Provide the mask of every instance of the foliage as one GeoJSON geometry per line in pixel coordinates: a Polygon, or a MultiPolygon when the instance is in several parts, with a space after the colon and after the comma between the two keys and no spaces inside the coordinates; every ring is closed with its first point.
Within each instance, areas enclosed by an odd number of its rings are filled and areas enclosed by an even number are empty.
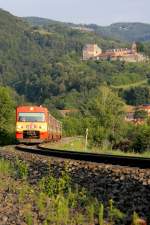
{"type": "Polygon", "coordinates": [[[11,94],[12,94],[10,89],[8,88],[0,87],[0,128],[1,130],[5,130],[10,129],[12,120],[12,118],[13,120],[12,115],[13,110],[14,112],[15,104],[12,98],[11,94]]]}
{"type": "Polygon", "coordinates": [[[15,163],[15,167],[17,172],[16,174],[18,178],[22,179],[26,179],[28,175],[29,171],[27,163],[26,163],[21,160],[17,159],[15,163]]]}
{"type": "MultiPolygon", "coordinates": [[[[88,43],[96,43],[104,50],[111,48],[129,47],[129,43],[122,42],[111,38],[100,36],[101,28],[94,25],[89,25],[97,32],[82,32],[78,30],[72,29],[73,25],[59,22],[33,18],[29,18],[29,24],[18,18],[0,9],[0,113],[0,144],[7,144],[13,142],[13,137],[15,116],[14,115],[15,101],[19,104],[27,102],[34,104],[39,104],[46,105],[52,113],[58,117],[63,122],[65,135],[85,135],[86,128],[89,128],[89,137],[92,144],[103,146],[109,145],[114,146],[119,142],[129,139],[130,147],[135,149],[135,144],[140,133],[134,131],[135,139],[129,137],[127,125],[124,124],[123,105],[123,101],[131,105],[136,105],[150,103],[150,94],[149,81],[146,83],[150,76],[150,67],[149,63],[128,63],[120,61],[82,61],[81,59],[83,46],[88,43]],[[78,109],[79,113],[62,118],[56,111],[56,109],[78,109]],[[138,82],[141,82],[138,87],[117,90],[116,87],[122,85],[133,85],[138,82]],[[6,88],[7,85],[13,89],[6,88]],[[118,98],[118,93],[122,100],[118,98]]],[[[119,24],[123,28],[118,36],[127,35],[130,40],[131,37],[128,32],[124,32],[126,28],[134,28],[133,32],[135,37],[139,40],[139,31],[134,29],[140,27],[144,32],[148,30],[150,26],[139,24],[119,24]]],[[[150,42],[142,43],[138,42],[138,50],[150,56],[150,42]]],[[[118,30],[118,24],[117,24],[109,26],[115,30],[118,30]]],[[[149,143],[146,143],[142,149],[147,149],[149,143]]],[[[107,29],[102,29],[104,34],[107,29]]],[[[144,138],[144,132],[142,134],[144,138]]]]}
{"type": "MultiPolygon", "coordinates": [[[[140,64],[126,63],[118,61],[114,62],[105,61],[93,62],[94,61],[85,62],[80,60],[82,53],[83,46],[88,43],[96,43],[104,49],[122,47],[127,47],[127,44],[110,39],[102,38],[93,32],[82,32],[72,29],[69,24],[52,21],[46,21],[40,18],[37,21],[36,27],[32,27],[28,24],[6,12],[0,9],[0,57],[0,83],[3,85],[8,85],[14,88],[21,97],[27,100],[39,104],[43,104],[46,100],[51,105],[58,108],[76,108],[82,100],[86,100],[87,97],[91,98],[91,90],[95,90],[98,86],[104,82],[110,84],[133,83],[138,80],[140,81],[145,80],[150,70],[149,64],[140,64]]],[[[36,21],[36,18],[29,18],[29,21],[35,25],[36,21]]]]}
{"type": "Polygon", "coordinates": [[[137,105],[146,104],[150,103],[150,89],[146,87],[134,87],[136,88],[132,88],[128,90],[125,90],[124,92],[124,96],[123,96],[127,103],[127,104],[132,105],[137,105]]]}
{"type": "Polygon", "coordinates": [[[97,95],[94,99],[90,100],[88,111],[91,125],[89,123],[89,132],[92,140],[95,144],[99,144],[102,145],[103,140],[108,140],[111,144],[119,140],[120,139],[120,135],[122,131],[123,125],[122,120],[123,122],[124,112],[124,105],[120,98],[114,93],[106,86],[101,86],[98,91],[97,95]]]}
{"type": "Polygon", "coordinates": [[[144,76],[141,76],[141,74],[135,73],[122,73],[113,75],[111,84],[114,85],[118,86],[119,85],[123,85],[135,83],[144,79],[144,76]]]}
{"type": "Polygon", "coordinates": [[[40,187],[42,191],[46,193],[49,197],[56,196],[59,194],[57,193],[61,193],[68,192],[69,190],[70,180],[69,176],[64,173],[61,175],[63,176],[58,179],[57,179],[53,176],[46,177],[41,180],[39,184],[40,187]]]}
{"type": "MultiPolygon", "coordinates": [[[[84,188],[76,187],[72,189],[70,181],[68,182],[65,177],[69,176],[66,174],[61,177],[56,179],[56,178],[52,176],[44,178],[40,181],[39,185],[41,192],[37,195],[36,203],[42,214],[44,217],[47,207],[46,200],[47,202],[47,195],[51,199],[50,202],[51,204],[49,208],[49,214],[45,221],[46,225],[49,222],[56,222],[56,224],[90,224],[94,223],[95,218],[98,218],[99,224],[103,224],[105,220],[104,215],[104,206],[101,202],[100,204],[97,199],[93,199],[87,192],[84,188]],[[60,181],[64,180],[64,184],[68,186],[67,190],[64,186],[60,189],[58,188],[60,181]],[[80,213],[78,212],[80,208],[80,213]]],[[[122,213],[116,208],[112,204],[110,208],[108,214],[112,216],[108,218],[109,222],[116,220],[120,221],[124,218],[124,214],[122,213]]]]}
{"type": "MultiPolygon", "coordinates": [[[[78,224],[87,225],[97,223],[101,225],[106,224],[124,224],[125,220],[125,214],[120,211],[115,205],[115,203],[111,198],[106,207],[102,202],[99,202],[97,198],[92,196],[86,189],[76,185],[73,185],[67,171],[64,171],[60,177],[50,176],[51,181],[53,177],[54,183],[61,183],[67,184],[67,189],[62,188],[58,189],[57,193],[54,191],[56,190],[55,186],[51,185],[51,191],[55,195],[50,195],[46,188],[47,183],[42,181],[49,180],[49,176],[43,177],[39,183],[35,185],[28,182],[28,180],[23,180],[18,177],[12,176],[12,170],[16,175],[16,161],[14,161],[14,165],[7,160],[0,160],[0,176],[1,180],[0,184],[1,192],[6,194],[7,202],[7,206],[12,205],[12,202],[19,205],[19,209],[21,213],[18,215],[21,222],[23,217],[25,223],[29,225],[32,224],[39,224],[42,220],[42,224],[46,225],[51,224],[62,224],[66,225],[71,224],[73,225],[78,224]],[[40,186],[42,182],[44,185],[40,186]]],[[[134,213],[132,222],[134,225],[138,224],[139,218],[138,213],[134,213]]],[[[62,184],[61,187],[65,187],[62,184]]]]}
{"type": "Polygon", "coordinates": [[[141,224],[146,225],[147,224],[145,220],[140,218],[138,214],[135,212],[134,211],[132,218],[132,225],[140,225],[141,224]]]}
{"type": "Polygon", "coordinates": [[[99,211],[99,224],[102,225],[103,225],[104,221],[104,208],[103,204],[100,204],[99,211]]]}
{"type": "Polygon", "coordinates": [[[114,202],[111,198],[109,201],[109,214],[110,222],[112,222],[116,220],[122,220],[125,216],[125,214],[123,213],[118,209],[114,206],[114,202]]]}
{"type": "Polygon", "coordinates": [[[134,114],[134,118],[136,119],[140,119],[138,118],[143,119],[147,119],[148,118],[148,114],[147,111],[143,110],[136,110],[134,114]]]}
{"type": "Polygon", "coordinates": [[[130,141],[129,149],[133,149],[136,153],[137,152],[141,153],[145,151],[149,151],[150,149],[150,126],[149,126],[146,124],[142,125],[133,126],[131,129],[128,129],[127,136],[130,141]]]}
{"type": "Polygon", "coordinates": [[[7,144],[13,142],[14,137],[13,137],[15,117],[15,102],[12,95],[13,93],[10,88],[0,87],[0,145],[5,144],[7,144]]]}
{"type": "Polygon", "coordinates": [[[82,116],[78,114],[78,115],[76,114],[74,115],[70,115],[63,118],[62,120],[64,132],[63,133],[64,136],[70,136],[83,135],[85,131],[84,128],[83,120],[82,116]]]}
{"type": "Polygon", "coordinates": [[[4,176],[12,175],[14,171],[11,164],[8,160],[0,159],[0,174],[4,176]]]}
{"type": "MultiPolygon", "coordinates": [[[[100,35],[101,36],[103,36],[108,39],[109,37],[112,38],[116,38],[119,40],[130,41],[137,41],[138,43],[138,49],[140,50],[144,49],[141,47],[141,43],[138,41],[146,41],[150,40],[149,35],[150,37],[150,26],[149,24],[141,23],[116,23],[105,27],[99,26],[95,24],[85,25],[85,27],[93,29],[93,31],[100,35]]],[[[62,24],[61,22],[57,22],[49,19],[40,18],[36,17],[27,17],[23,19],[28,22],[33,26],[43,26],[57,24],[62,24]]],[[[76,26],[75,24],[65,23],[64,22],[65,26],[72,27],[76,26]]]]}

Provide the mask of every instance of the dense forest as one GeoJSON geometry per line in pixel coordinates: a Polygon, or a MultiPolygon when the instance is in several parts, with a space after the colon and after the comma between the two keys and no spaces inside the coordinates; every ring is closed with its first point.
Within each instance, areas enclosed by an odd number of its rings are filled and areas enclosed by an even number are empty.
{"type": "MultiPolygon", "coordinates": [[[[136,132],[133,127],[128,126],[122,122],[124,117],[124,106],[127,104],[133,105],[146,104],[150,103],[150,63],[127,63],[119,61],[82,61],[82,50],[85,44],[90,43],[96,43],[104,50],[110,48],[125,47],[129,47],[130,43],[119,40],[113,39],[108,36],[104,38],[99,32],[85,32],[72,28],[72,24],[68,24],[50,20],[48,21],[39,19],[37,23],[31,19],[18,18],[0,9],[0,83],[2,112],[8,107],[3,104],[3,93],[7,93],[8,103],[14,109],[17,104],[41,104],[46,106],[63,121],[66,135],[84,134],[86,128],[89,127],[89,132],[91,143],[101,145],[107,141],[109,145],[116,146],[122,142],[128,143],[129,148],[134,148],[139,140],[137,135],[129,139],[130,133],[136,132]],[[77,115],[72,115],[66,118],[62,118],[55,110],[65,108],[79,109],[77,115]],[[107,101],[102,101],[107,98],[107,101]]],[[[138,50],[150,56],[150,42],[138,42],[138,50]]],[[[8,128],[3,122],[0,126],[1,136],[7,133],[8,128]]],[[[11,119],[8,112],[6,116],[1,113],[0,118],[5,117],[5,124],[10,124],[7,116],[11,119]]],[[[147,134],[149,127],[147,125],[145,133],[143,130],[143,135],[147,134]]],[[[147,149],[148,143],[143,149],[147,149]]]]}

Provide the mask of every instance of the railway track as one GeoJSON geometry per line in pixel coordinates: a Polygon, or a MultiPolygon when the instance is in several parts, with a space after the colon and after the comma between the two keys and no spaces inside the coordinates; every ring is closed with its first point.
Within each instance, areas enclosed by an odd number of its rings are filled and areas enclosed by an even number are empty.
{"type": "Polygon", "coordinates": [[[141,169],[150,168],[150,158],[138,157],[122,156],[110,155],[102,154],[90,153],[80,152],[65,150],[59,150],[47,148],[39,146],[32,146],[18,145],[17,144],[16,149],[26,152],[42,155],[47,156],[52,156],[61,158],[77,160],[84,161],[99,163],[102,163],[116,165],[125,166],[143,168],[141,169]]]}

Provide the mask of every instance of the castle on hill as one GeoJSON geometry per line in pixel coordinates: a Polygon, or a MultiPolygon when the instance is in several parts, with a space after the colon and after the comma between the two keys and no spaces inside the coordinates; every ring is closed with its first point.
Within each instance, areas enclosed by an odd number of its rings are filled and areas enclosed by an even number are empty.
{"type": "Polygon", "coordinates": [[[145,56],[137,51],[137,46],[135,42],[134,41],[130,49],[126,48],[114,49],[109,49],[104,52],[102,50],[97,44],[87,44],[83,49],[83,60],[119,60],[129,62],[143,62],[148,61],[148,57],[145,56]]]}

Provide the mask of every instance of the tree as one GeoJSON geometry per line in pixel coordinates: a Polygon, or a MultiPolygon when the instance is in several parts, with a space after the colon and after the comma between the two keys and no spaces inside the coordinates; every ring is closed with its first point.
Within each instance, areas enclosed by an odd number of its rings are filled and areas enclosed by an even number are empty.
{"type": "Polygon", "coordinates": [[[134,128],[134,130],[132,130],[132,138],[130,135],[129,139],[130,138],[132,142],[132,146],[131,146],[134,151],[142,153],[143,152],[147,150],[149,151],[150,149],[150,126],[149,126],[145,124],[146,125],[141,125],[137,127],[134,128]]]}
{"type": "Polygon", "coordinates": [[[147,111],[143,110],[136,110],[134,114],[134,118],[137,119],[147,119],[148,118],[148,114],[147,111]]]}
{"type": "Polygon", "coordinates": [[[140,52],[144,52],[144,44],[140,42],[136,42],[137,47],[137,51],[140,52]]]}
{"type": "Polygon", "coordinates": [[[0,145],[9,143],[12,134],[14,130],[15,118],[15,103],[12,96],[12,92],[9,88],[1,87],[0,88],[0,145]]]}
{"type": "Polygon", "coordinates": [[[136,88],[132,88],[128,90],[127,89],[124,93],[124,96],[123,96],[127,103],[127,104],[132,105],[137,105],[146,104],[150,102],[150,89],[146,87],[134,87],[136,88]]]}
{"type": "Polygon", "coordinates": [[[113,144],[117,142],[120,139],[122,131],[124,118],[124,104],[121,100],[117,95],[117,94],[113,93],[111,89],[110,89],[106,86],[101,86],[98,90],[97,96],[90,101],[89,106],[89,115],[91,118],[91,127],[89,127],[91,138],[96,143],[101,145],[104,140],[108,140],[109,142],[113,144]]]}

